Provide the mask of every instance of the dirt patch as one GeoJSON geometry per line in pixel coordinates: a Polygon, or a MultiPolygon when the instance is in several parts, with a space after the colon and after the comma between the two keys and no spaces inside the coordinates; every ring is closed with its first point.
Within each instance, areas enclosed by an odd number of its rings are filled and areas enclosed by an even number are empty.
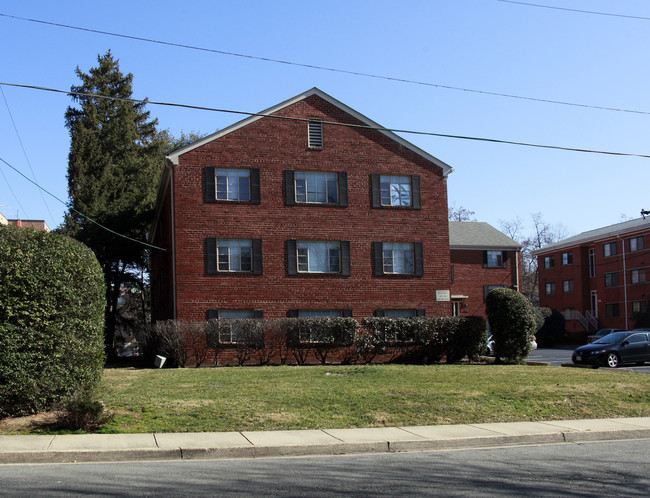
{"type": "Polygon", "coordinates": [[[57,412],[55,411],[51,411],[49,412],[44,412],[33,415],[20,417],[10,417],[0,420],[0,434],[19,434],[39,432],[42,427],[46,426],[50,426],[56,422],[57,412]]]}

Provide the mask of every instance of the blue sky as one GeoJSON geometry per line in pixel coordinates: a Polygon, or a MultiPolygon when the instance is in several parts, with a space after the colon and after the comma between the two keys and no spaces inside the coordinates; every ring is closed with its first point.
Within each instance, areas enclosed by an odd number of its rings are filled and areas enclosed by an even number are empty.
{"type": "MultiPolygon", "coordinates": [[[[370,0],[305,2],[301,1],[141,1],[101,3],[24,0],[0,6],[0,14],[27,18],[223,51],[480,91],[639,111],[634,113],[546,103],[314,69],[125,39],[0,16],[2,82],[68,90],[79,82],[73,70],[78,66],[85,72],[97,64],[97,56],[111,49],[123,72],[134,74],[134,97],[253,112],[263,110],[315,86],[382,125],[389,128],[648,155],[650,20],[580,13],[492,0],[370,0]]],[[[532,213],[541,212],[546,222],[564,226],[570,235],[639,216],[641,208],[650,209],[649,158],[601,155],[406,134],[402,136],[453,167],[448,183],[449,205],[473,210],[477,219],[499,227],[499,221],[519,217],[528,224],[532,213]]],[[[0,101],[0,157],[62,200],[67,200],[67,161],[69,138],[63,116],[71,101],[67,95],[3,86],[0,101]]],[[[0,210],[7,218],[45,219],[52,229],[61,223],[66,207],[38,189],[0,161],[0,210]]],[[[149,105],[160,126],[175,135],[192,131],[210,133],[241,119],[235,115],[149,105]]],[[[650,3],[645,0],[537,0],[543,5],[650,18],[650,3]]]]}

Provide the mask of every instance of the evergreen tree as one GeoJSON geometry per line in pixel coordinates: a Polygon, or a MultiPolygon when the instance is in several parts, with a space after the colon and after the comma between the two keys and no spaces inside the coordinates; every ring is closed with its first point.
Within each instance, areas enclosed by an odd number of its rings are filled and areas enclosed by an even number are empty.
{"type": "Polygon", "coordinates": [[[146,241],[153,214],[153,210],[163,163],[165,141],[158,137],[156,130],[157,119],[150,119],[150,113],[145,110],[146,102],[131,102],[133,77],[131,73],[125,75],[120,71],[119,64],[109,50],[104,56],[98,56],[98,66],[85,73],[77,67],[76,72],[82,84],[71,87],[71,97],[77,106],[66,109],[65,120],[71,136],[68,171],[69,211],[66,215],[63,231],[89,246],[95,253],[102,267],[107,285],[105,341],[108,355],[112,355],[118,300],[122,284],[137,275],[146,264],[145,246],[112,234],[79,215],[80,212],[113,231],[139,241],[146,241]]]}

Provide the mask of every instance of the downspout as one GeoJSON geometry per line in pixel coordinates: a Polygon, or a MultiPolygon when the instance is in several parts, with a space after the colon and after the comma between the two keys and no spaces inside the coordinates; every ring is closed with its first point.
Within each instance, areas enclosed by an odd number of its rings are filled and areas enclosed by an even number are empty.
{"type": "Polygon", "coordinates": [[[628,330],[628,312],[627,289],[627,280],[626,263],[625,242],[624,238],[621,239],[620,234],[616,236],[621,240],[622,246],[623,265],[624,295],[625,320],[625,329],[628,330]]]}
{"type": "Polygon", "coordinates": [[[175,184],[174,171],[174,163],[168,159],[168,165],[170,173],[171,221],[171,232],[172,266],[172,281],[173,319],[175,322],[177,319],[177,303],[176,260],[175,238],[176,233],[175,216],[175,192],[174,188],[175,184]]]}
{"type": "Polygon", "coordinates": [[[517,290],[520,294],[521,292],[519,277],[519,259],[521,251],[516,249],[515,254],[515,261],[516,281],[517,290]]]}

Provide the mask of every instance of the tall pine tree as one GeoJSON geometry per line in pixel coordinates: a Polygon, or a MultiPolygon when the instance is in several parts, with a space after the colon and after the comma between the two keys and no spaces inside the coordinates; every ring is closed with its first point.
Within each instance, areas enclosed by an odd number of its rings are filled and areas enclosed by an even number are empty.
{"type": "Polygon", "coordinates": [[[77,67],[76,72],[82,84],[71,87],[71,96],[76,105],[67,108],[65,118],[71,139],[68,170],[69,211],[66,215],[63,231],[89,246],[95,253],[103,269],[106,283],[106,340],[107,354],[112,356],[118,301],[122,285],[146,265],[145,247],[115,235],[84,218],[81,213],[116,232],[136,240],[145,241],[153,215],[153,210],[163,162],[165,142],[157,137],[156,122],[145,109],[146,103],[128,101],[132,98],[133,74],[124,75],[120,70],[119,63],[109,51],[98,59],[98,65],[86,74],[77,67]]]}

